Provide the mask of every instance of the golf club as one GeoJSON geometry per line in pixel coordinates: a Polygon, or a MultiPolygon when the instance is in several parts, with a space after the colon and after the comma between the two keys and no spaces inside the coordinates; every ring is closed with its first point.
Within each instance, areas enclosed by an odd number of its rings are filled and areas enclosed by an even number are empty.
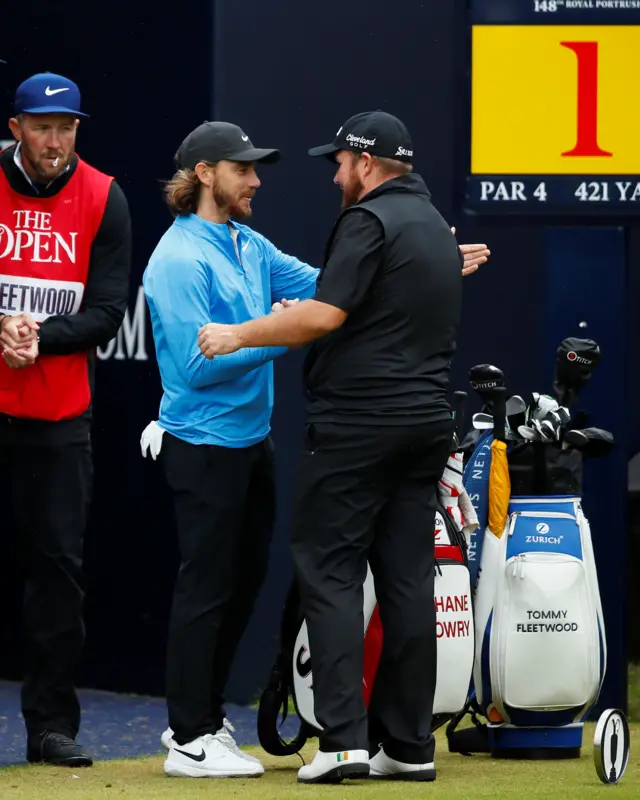
{"type": "Polygon", "coordinates": [[[529,397],[529,401],[527,405],[526,416],[526,422],[530,424],[535,415],[536,409],[537,409],[540,396],[540,394],[536,392],[532,392],[529,397]]]}
{"type": "Polygon", "coordinates": [[[613,448],[614,444],[614,439],[611,432],[601,429],[593,427],[581,429],[580,433],[586,438],[586,443],[582,449],[582,454],[585,459],[592,458],[600,458],[609,454],[613,448]]]}
{"type": "Polygon", "coordinates": [[[517,432],[520,427],[526,423],[526,414],[527,406],[522,396],[514,395],[507,400],[506,405],[506,414],[509,427],[513,433],[517,432]]]}
{"type": "Polygon", "coordinates": [[[555,412],[560,408],[558,401],[549,395],[541,394],[537,394],[537,402],[533,414],[534,418],[541,420],[545,419],[550,412],[555,412]]]}
{"type": "Polygon", "coordinates": [[[536,430],[528,425],[520,425],[517,430],[519,434],[524,440],[529,441],[534,441],[538,440],[538,434],[536,430]]]}
{"type": "Polygon", "coordinates": [[[598,344],[592,340],[571,337],[562,341],[557,350],[554,375],[553,393],[559,404],[569,408],[577,401],[580,392],[587,384],[600,360],[601,353],[598,344]]]}
{"type": "Polygon", "coordinates": [[[588,444],[588,440],[582,430],[569,430],[564,435],[562,443],[562,449],[577,449],[581,450],[588,444]]]}
{"type": "Polygon", "coordinates": [[[481,364],[473,367],[469,370],[469,378],[471,387],[477,392],[483,403],[481,411],[487,413],[491,413],[493,402],[492,392],[495,387],[505,387],[505,380],[504,373],[498,368],[489,364],[481,364]]]}
{"type": "Polygon", "coordinates": [[[474,414],[472,420],[473,428],[477,430],[488,430],[493,428],[494,419],[492,415],[483,412],[479,412],[474,414]]]}

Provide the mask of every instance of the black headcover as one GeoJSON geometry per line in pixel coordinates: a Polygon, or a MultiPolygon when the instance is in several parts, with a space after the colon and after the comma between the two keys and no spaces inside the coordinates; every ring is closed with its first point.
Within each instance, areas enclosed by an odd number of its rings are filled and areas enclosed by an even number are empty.
{"type": "Polygon", "coordinates": [[[493,390],[497,387],[501,387],[505,386],[505,380],[504,373],[498,368],[490,364],[480,364],[472,367],[469,371],[469,379],[471,387],[476,391],[481,398],[483,402],[482,410],[490,414],[493,406],[493,390]]]}
{"type": "Polygon", "coordinates": [[[576,401],[580,391],[586,386],[600,360],[601,355],[599,346],[593,340],[570,337],[562,341],[557,350],[554,377],[554,391],[556,398],[561,406],[569,407],[576,401]]]}

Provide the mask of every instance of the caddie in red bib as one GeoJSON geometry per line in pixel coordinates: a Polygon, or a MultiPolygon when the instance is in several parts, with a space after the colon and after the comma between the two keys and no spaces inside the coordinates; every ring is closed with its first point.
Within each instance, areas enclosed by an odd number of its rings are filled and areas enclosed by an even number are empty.
{"type": "Polygon", "coordinates": [[[27,760],[66,766],[90,766],[93,760],[76,741],[81,717],[72,677],[84,639],[81,579],[83,538],[89,511],[93,473],[90,431],[95,349],[113,339],[124,317],[128,296],[131,239],[128,203],[115,180],[81,160],[74,151],[80,116],[80,91],[74,82],[60,75],[45,73],[31,76],[18,87],[9,126],[17,143],[0,153],[0,459],[0,478],[7,489],[3,528],[17,540],[26,577],[25,606],[25,675],[21,706],[27,730],[27,760]]]}

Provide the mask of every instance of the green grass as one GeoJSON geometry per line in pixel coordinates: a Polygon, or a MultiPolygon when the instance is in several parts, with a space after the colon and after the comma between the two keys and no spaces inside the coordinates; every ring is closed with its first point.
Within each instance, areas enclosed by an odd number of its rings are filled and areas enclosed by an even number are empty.
{"type": "MultiPolygon", "coordinates": [[[[592,755],[593,725],[585,726],[583,753],[581,759],[559,762],[508,762],[484,756],[465,757],[448,753],[443,735],[439,732],[436,756],[438,780],[432,785],[371,781],[345,782],[339,787],[297,785],[296,771],[301,762],[297,757],[282,759],[267,757],[255,747],[249,751],[261,756],[266,769],[265,775],[258,779],[213,780],[171,779],[163,775],[162,758],[99,762],[91,769],[72,771],[40,766],[11,767],[0,771],[0,797],[4,800],[30,800],[35,797],[50,800],[114,800],[118,798],[134,798],[138,800],[186,800],[212,797],[239,800],[283,800],[287,798],[311,798],[318,800],[329,798],[349,798],[353,800],[393,800],[429,797],[447,800],[464,800],[471,797],[489,797],[496,800],[526,796],[527,800],[591,798],[603,797],[612,791],[619,800],[640,797],[640,724],[633,725],[631,757],[627,772],[618,787],[607,787],[599,781],[593,763],[592,755]]],[[[308,762],[312,757],[315,747],[311,744],[302,752],[308,762]]]]}
{"type": "MultiPolygon", "coordinates": [[[[170,779],[163,774],[163,757],[97,762],[92,769],[68,770],[43,766],[19,766],[0,769],[0,800],[111,800],[131,798],[135,800],[196,800],[213,797],[234,800],[282,800],[289,798],[372,800],[406,800],[425,797],[446,800],[465,800],[472,797],[489,797],[495,800],[514,798],[568,800],[605,797],[605,793],[615,793],[616,800],[640,798],[640,665],[632,665],[629,670],[629,715],[632,733],[631,755],[627,772],[619,785],[612,787],[601,784],[594,769],[592,748],[594,724],[585,725],[581,759],[555,762],[519,762],[496,760],[484,755],[465,757],[448,753],[444,730],[437,733],[436,764],[439,779],[431,785],[369,781],[345,782],[339,787],[307,786],[296,784],[296,772],[301,763],[299,757],[277,758],[268,756],[258,748],[245,748],[263,761],[267,773],[260,779],[208,780],[170,779]]],[[[307,764],[313,756],[316,745],[313,741],[302,752],[307,764]]]]}

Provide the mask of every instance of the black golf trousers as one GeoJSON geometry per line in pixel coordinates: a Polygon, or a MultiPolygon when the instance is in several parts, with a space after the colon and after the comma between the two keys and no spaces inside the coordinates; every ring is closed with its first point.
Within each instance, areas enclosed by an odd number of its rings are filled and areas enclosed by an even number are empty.
{"type": "Polygon", "coordinates": [[[189,444],[165,432],[161,454],[168,483],[173,493],[179,547],[181,562],[175,586],[169,627],[166,683],[169,723],[178,744],[185,744],[202,735],[216,732],[222,725],[224,714],[224,692],[235,653],[251,616],[255,601],[266,575],[275,515],[275,471],[273,447],[269,439],[251,447],[235,449],[215,446],[189,444]]]}
{"type": "Polygon", "coordinates": [[[51,422],[11,418],[0,414],[0,481],[5,497],[3,529],[17,562],[10,565],[20,575],[16,585],[25,585],[22,620],[24,651],[24,681],[22,689],[22,712],[30,738],[46,730],[57,732],[75,738],[80,725],[80,708],[74,685],[74,674],[85,637],[85,630],[82,613],[84,597],[82,582],[83,542],[92,497],[93,469],[89,422],[85,419],[51,422]]]}
{"type": "Polygon", "coordinates": [[[323,728],[319,746],[324,752],[364,749],[374,753],[381,744],[390,757],[409,763],[424,763],[433,760],[434,745],[431,724],[437,665],[434,595],[434,531],[437,485],[452,445],[453,423],[448,420],[437,423],[401,426],[372,426],[330,423],[309,424],[300,467],[292,546],[295,571],[301,594],[302,610],[307,622],[313,673],[315,716],[323,728]],[[363,584],[368,560],[373,573],[383,628],[383,649],[367,714],[363,696],[363,584]]]}

